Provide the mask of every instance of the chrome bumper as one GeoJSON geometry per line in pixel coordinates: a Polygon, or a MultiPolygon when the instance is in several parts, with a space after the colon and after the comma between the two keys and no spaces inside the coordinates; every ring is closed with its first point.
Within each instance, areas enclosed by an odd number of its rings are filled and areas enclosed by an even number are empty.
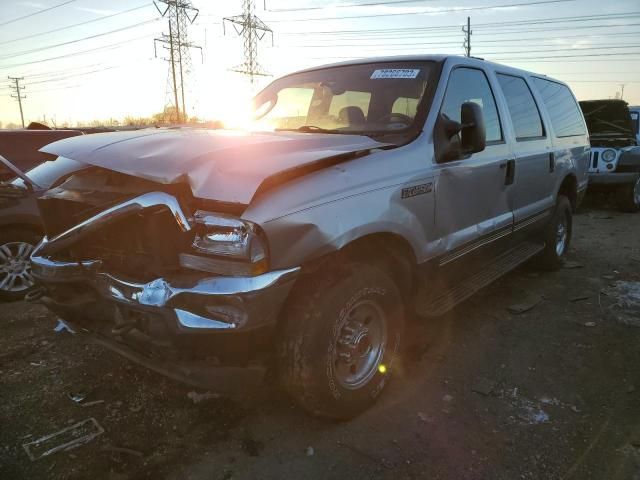
{"type": "Polygon", "coordinates": [[[113,301],[125,306],[175,317],[179,330],[220,330],[253,328],[273,321],[290,290],[299,271],[300,267],[269,272],[253,277],[207,277],[194,281],[159,278],[147,283],[129,282],[99,270],[101,263],[98,259],[74,263],[57,261],[34,254],[31,259],[32,273],[40,282],[54,284],[80,282],[89,283],[102,298],[113,301]]]}
{"type": "MultiPolygon", "coordinates": [[[[99,297],[114,302],[123,308],[159,314],[174,320],[179,332],[192,332],[247,329],[275,322],[280,309],[294,282],[300,267],[269,272],[253,277],[198,276],[196,280],[178,274],[173,278],[159,278],[147,283],[138,283],[125,280],[103,271],[101,261],[89,259],[78,262],[59,261],[54,258],[58,251],[73,244],[88,234],[106,226],[119,218],[153,208],[165,208],[170,212],[181,230],[186,232],[191,229],[190,219],[185,215],[175,197],[163,192],[150,192],[111,207],[50,239],[45,237],[31,255],[32,275],[55,291],[55,285],[68,284],[90,285],[99,297]]],[[[54,304],[56,298],[49,298],[54,304]]],[[[90,316],[91,312],[82,313],[90,316]]]]}

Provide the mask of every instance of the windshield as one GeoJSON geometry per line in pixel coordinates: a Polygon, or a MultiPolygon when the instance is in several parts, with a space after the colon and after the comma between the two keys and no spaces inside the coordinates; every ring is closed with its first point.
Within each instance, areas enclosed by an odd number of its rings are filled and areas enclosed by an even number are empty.
{"type": "Polygon", "coordinates": [[[433,71],[433,62],[388,62],[357,65],[352,65],[315,70],[287,76],[275,81],[259,94],[254,101],[257,129],[310,131],[322,133],[365,134],[378,133],[397,133],[408,129],[414,125],[418,111],[422,108],[421,102],[433,71]]]}

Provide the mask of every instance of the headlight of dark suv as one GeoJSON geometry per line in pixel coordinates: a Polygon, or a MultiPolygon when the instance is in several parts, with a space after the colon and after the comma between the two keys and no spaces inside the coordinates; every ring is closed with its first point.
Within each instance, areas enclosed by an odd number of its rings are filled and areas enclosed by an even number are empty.
{"type": "Polygon", "coordinates": [[[184,267],[227,276],[255,276],[268,271],[268,250],[266,240],[262,235],[258,226],[248,221],[233,217],[220,214],[202,211],[197,211],[194,216],[196,233],[192,246],[194,253],[181,253],[180,258],[180,264],[184,267]]]}

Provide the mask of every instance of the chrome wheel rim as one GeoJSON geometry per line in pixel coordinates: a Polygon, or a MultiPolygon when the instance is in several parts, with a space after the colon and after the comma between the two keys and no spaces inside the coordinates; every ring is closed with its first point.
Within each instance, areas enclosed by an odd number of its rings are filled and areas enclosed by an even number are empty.
{"type": "Polygon", "coordinates": [[[348,389],[356,389],[366,384],[375,374],[384,355],[387,338],[387,323],[385,313],[377,303],[370,300],[363,300],[353,305],[347,313],[344,321],[338,333],[332,359],[336,379],[341,386],[348,389]]]}
{"type": "Polygon", "coordinates": [[[25,242],[8,242],[0,246],[0,291],[11,292],[17,292],[26,291],[34,285],[34,280],[31,274],[30,256],[34,246],[25,242]]]}
{"type": "Polygon", "coordinates": [[[558,222],[556,230],[556,246],[555,250],[558,257],[562,256],[565,250],[567,241],[568,230],[567,223],[566,215],[563,215],[562,219],[558,222]]]}

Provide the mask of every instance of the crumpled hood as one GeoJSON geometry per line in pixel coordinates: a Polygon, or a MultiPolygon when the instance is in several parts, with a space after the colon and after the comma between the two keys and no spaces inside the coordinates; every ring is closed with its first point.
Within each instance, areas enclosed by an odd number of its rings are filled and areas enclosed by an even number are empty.
{"type": "Polygon", "coordinates": [[[285,132],[272,132],[250,133],[230,131],[183,128],[179,129],[154,129],[86,135],[58,141],[43,147],[40,151],[68,158],[83,163],[108,169],[164,184],[188,182],[195,197],[233,203],[249,204],[254,195],[264,180],[282,172],[308,165],[342,154],[388,146],[365,136],[352,135],[285,132]]]}

